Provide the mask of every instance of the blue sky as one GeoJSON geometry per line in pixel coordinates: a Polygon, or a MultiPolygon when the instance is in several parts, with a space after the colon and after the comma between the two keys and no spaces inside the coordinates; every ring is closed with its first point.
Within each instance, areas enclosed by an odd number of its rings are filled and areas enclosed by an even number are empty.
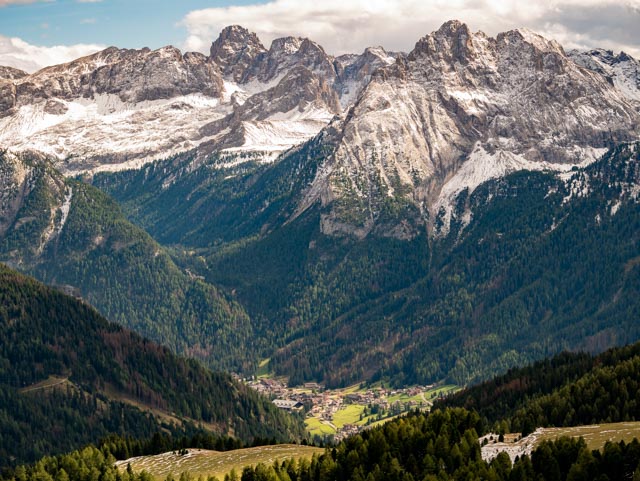
{"type": "Polygon", "coordinates": [[[640,0],[154,0],[0,0],[0,65],[8,65],[32,72],[45,66],[72,60],[112,45],[123,48],[159,47],[171,44],[183,50],[206,52],[223,27],[232,24],[240,24],[255,32],[267,47],[274,38],[290,35],[308,37],[322,45],[329,54],[358,53],[368,46],[382,46],[389,50],[410,51],[421,37],[435,30],[447,20],[457,19],[468,24],[473,31],[481,30],[491,35],[517,28],[525,27],[559,42],[567,49],[607,48],[618,52],[622,50],[640,59],[640,0]]]}
{"type": "Polygon", "coordinates": [[[180,20],[191,11],[206,8],[261,3],[250,0],[241,1],[183,0],[164,1],[144,0],[111,0],[95,1],[58,0],[53,1],[13,4],[8,5],[0,10],[0,34],[9,37],[18,37],[32,44],[46,46],[86,43],[109,45],[130,48],[140,48],[145,46],[156,48],[169,44],[180,45],[187,35],[187,27],[179,25],[180,20]]]}

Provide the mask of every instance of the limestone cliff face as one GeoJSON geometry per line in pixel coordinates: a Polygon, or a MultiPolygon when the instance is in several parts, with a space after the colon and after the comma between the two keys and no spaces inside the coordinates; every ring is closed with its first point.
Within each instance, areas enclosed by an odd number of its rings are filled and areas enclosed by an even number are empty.
{"type": "Polygon", "coordinates": [[[640,62],[622,51],[616,55],[611,50],[598,49],[595,49],[584,52],[574,50],[569,53],[570,58],[576,62],[577,64],[601,74],[619,91],[628,99],[633,102],[640,110],[640,62]]]}
{"type": "Polygon", "coordinates": [[[216,65],[200,54],[187,54],[183,56],[179,50],[173,47],[166,47],[153,51],[148,49],[134,50],[126,50],[112,47],[96,54],[65,64],[46,68],[26,77],[23,77],[16,82],[18,105],[25,105],[41,99],[59,99],[70,100],[80,98],[91,98],[101,94],[114,94],[123,102],[135,103],[169,98],[198,92],[211,97],[220,97],[222,92],[222,79],[216,65]]]}
{"type": "Polygon", "coordinates": [[[374,55],[355,56],[360,69],[346,74],[341,64],[310,39],[287,37],[274,40],[269,50],[264,48],[255,34],[239,26],[231,26],[224,29],[212,45],[209,57],[198,53],[182,53],[174,47],[134,50],[111,48],[66,64],[46,68],[31,75],[9,68],[0,68],[0,145],[15,151],[32,150],[40,151],[58,159],[57,167],[69,174],[140,167],[147,162],[198,148],[201,156],[224,149],[261,152],[263,161],[271,161],[280,153],[313,137],[336,115],[340,114],[369,81],[370,75],[381,63],[374,55]]]}
{"type": "Polygon", "coordinates": [[[341,134],[334,140],[334,153],[320,171],[300,209],[320,200],[325,206],[324,228],[327,232],[363,235],[379,228],[386,204],[392,203],[413,206],[415,224],[431,224],[439,216],[447,223],[454,197],[466,188],[472,190],[483,181],[520,169],[543,169],[566,170],[572,165],[591,162],[611,143],[637,139],[640,132],[640,117],[630,101],[600,74],[581,67],[567,56],[560,45],[527,30],[514,30],[491,38],[480,32],[472,33],[466,25],[452,20],[437,31],[420,39],[411,53],[394,64],[377,70],[353,107],[337,127],[341,134]],[[353,207],[360,211],[354,223],[353,207]]]}

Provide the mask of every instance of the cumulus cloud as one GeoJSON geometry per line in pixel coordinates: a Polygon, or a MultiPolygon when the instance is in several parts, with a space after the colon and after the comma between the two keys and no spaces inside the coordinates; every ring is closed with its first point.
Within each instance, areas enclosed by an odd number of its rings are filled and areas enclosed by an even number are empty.
{"type": "Polygon", "coordinates": [[[472,30],[481,30],[490,35],[520,27],[527,27],[549,37],[554,38],[568,48],[584,48],[601,47],[625,51],[640,58],[640,0],[510,0],[322,0],[273,0],[264,4],[210,8],[189,12],[179,24],[187,28],[188,36],[183,45],[184,49],[205,52],[223,27],[233,24],[240,24],[255,32],[267,46],[275,38],[289,35],[306,36],[316,41],[332,54],[362,51],[366,46],[381,45],[390,50],[411,50],[418,39],[436,29],[447,20],[458,19],[468,24],[472,30]]]}
{"type": "Polygon", "coordinates": [[[46,47],[33,45],[26,42],[19,38],[11,38],[0,35],[0,65],[9,66],[23,70],[30,73],[46,66],[58,64],[70,61],[83,56],[96,52],[105,48],[104,46],[93,44],[81,44],[65,46],[58,46],[46,47]]]}

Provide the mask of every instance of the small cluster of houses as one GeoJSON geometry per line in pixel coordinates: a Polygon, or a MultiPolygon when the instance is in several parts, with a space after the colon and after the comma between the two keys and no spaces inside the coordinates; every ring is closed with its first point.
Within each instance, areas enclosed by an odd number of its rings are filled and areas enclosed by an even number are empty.
{"type": "MultiPolygon", "coordinates": [[[[405,394],[410,397],[417,396],[432,388],[432,386],[416,386],[404,389],[390,390],[382,387],[344,394],[340,391],[325,390],[323,385],[316,383],[306,383],[303,388],[290,388],[282,381],[276,379],[262,378],[248,381],[248,385],[255,390],[272,399],[273,404],[281,409],[291,412],[306,412],[306,415],[320,419],[331,425],[335,414],[346,404],[358,404],[392,415],[414,408],[421,407],[421,403],[413,401],[402,403],[398,401],[390,403],[389,398],[400,394],[405,394]]],[[[361,431],[365,427],[355,424],[346,424],[335,434],[335,439],[339,440],[361,431]]]]}
{"type": "Polygon", "coordinates": [[[270,398],[277,398],[281,397],[283,398],[287,396],[289,392],[289,390],[286,384],[278,380],[274,379],[262,378],[264,379],[253,380],[248,382],[249,387],[266,396],[270,398]]]}
{"type": "Polygon", "coordinates": [[[345,424],[336,434],[334,437],[334,441],[338,442],[350,436],[357,434],[367,427],[365,426],[361,426],[354,424],[345,424]]]}

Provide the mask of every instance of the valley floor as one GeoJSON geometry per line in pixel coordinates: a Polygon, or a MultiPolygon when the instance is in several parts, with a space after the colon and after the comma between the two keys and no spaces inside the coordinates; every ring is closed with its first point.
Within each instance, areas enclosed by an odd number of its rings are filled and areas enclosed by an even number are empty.
{"type": "Polygon", "coordinates": [[[440,385],[416,386],[400,389],[392,389],[379,386],[366,387],[355,385],[341,389],[327,389],[315,383],[308,383],[302,388],[289,388],[284,382],[274,379],[263,378],[247,383],[250,387],[274,400],[290,401],[299,405],[298,409],[306,411],[305,424],[310,435],[314,438],[319,437],[323,439],[332,436],[336,442],[362,430],[390,420],[411,410],[428,410],[435,399],[456,391],[460,387],[453,385],[440,385]]]}

